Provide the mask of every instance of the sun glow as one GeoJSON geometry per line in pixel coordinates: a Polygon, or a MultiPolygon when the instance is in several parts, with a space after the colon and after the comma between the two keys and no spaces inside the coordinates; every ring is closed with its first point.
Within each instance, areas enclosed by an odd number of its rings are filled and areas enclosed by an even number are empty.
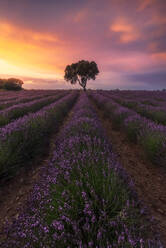
{"type": "Polygon", "coordinates": [[[54,33],[52,34],[45,32],[33,31],[29,29],[23,29],[22,27],[16,26],[10,23],[4,22],[0,22],[0,75],[4,74],[11,75],[24,76],[31,77],[52,79],[54,78],[58,79],[62,79],[63,75],[63,68],[65,63],[64,58],[60,55],[64,50],[63,45],[64,47],[63,41],[59,40],[58,36],[54,33]]]}
{"type": "Polygon", "coordinates": [[[36,78],[55,79],[62,79],[62,75],[60,74],[55,74],[35,72],[31,70],[26,69],[18,66],[13,65],[4,60],[0,59],[0,76],[3,77],[3,73],[5,75],[11,76],[9,75],[14,76],[33,77],[36,78]]]}

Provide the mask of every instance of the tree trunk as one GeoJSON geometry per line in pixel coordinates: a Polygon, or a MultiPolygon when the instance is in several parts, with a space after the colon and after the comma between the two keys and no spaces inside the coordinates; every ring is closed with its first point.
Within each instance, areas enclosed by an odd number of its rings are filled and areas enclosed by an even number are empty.
{"type": "Polygon", "coordinates": [[[81,82],[79,78],[78,77],[78,81],[81,87],[83,87],[83,90],[86,91],[87,78],[82,77],[81,80],[81,82]]]}

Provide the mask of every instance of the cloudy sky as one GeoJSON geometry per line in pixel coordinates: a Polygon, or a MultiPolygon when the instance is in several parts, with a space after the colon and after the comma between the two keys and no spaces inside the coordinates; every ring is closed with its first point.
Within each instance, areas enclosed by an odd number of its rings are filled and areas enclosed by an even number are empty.
{"type": "Polygon", "coordinates": [[[100,73],[95,81],[90,81],[87,87],[94,88],[113,89],[117,88],[124,89],[159,89],[166,88],[166,0],[49,0],[0,0],[0,77],[3,78],[14,76],[23,79],[25,88],[41,88],[45,89],[58,88],[69,88],[73,87],[69,83],[64,81],[64,70],[67,65],[83,59],[91,61],[94,60],[98,65],[100,73]]]}

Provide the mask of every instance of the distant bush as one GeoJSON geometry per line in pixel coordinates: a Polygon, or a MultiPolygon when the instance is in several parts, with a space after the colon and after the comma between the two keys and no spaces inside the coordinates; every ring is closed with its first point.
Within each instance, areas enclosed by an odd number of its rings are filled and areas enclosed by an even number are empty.
{"type": "Polygon", "coordinates": [[[4,83],[6,79],[0,79],[0,89],[3,89],[4,83]]]}
{"type": "Polygon", "coordinates": [[[8,79],[0,79],[0,89],[11,90],[20,90],[22,89],[23,81],[19,79],[15,78],[10,78],[8,79]]]}

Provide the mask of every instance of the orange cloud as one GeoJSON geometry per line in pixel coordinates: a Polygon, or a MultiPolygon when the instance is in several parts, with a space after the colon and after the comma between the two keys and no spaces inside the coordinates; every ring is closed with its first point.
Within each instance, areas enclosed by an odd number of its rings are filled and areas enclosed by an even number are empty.
{"type": "Polygon", "coordinates": [[[35,31],[28,29],[24,29],[6,22],[0,22],[0,58],[1,62],[0,73],[2,74],[6,73],[10,74],[10,72],[14,73],[14,69],[17,73],[21,71],[24,76],[26,72],[30,77],[36,70],[40,73],[46,74],[50,73],[59,75],[62,77],[62,68],[64,68],[66,60],[62,55],[64,52],[67,54],[66,42],[60,39],[56,34],[52,34],[48,33],[35,31]]]}
{"type": "Polygon", "coordinates": [[[6,37],[16,38],[17,40],[36,41],[56,42],[60,42],[60,41],[57,36],[52,34],[46,33],[41,33],[39,32],[26,29],[26,30],[5,22],[0,22],[0,35],[6,37]]]}
{"type": "Polygon", "coordinates": [[[150,20],[148,20],[147,24],[149,25],[153,24],[152,25],[154,24],[161,25],[166,25],[166,16],[159,15],[157,12],[156,14],[152,16],[150,20]]]}
{"type": "Polygon", "coordinates": [[[159,52],[161,53],[156,53],[152,54],[152,58],[157,60],[166,62],[166,52],[159,52]]]}
{"type": "Polygon", "coordinates": [[[120,37],[120,41],[123,43],[126,43],[131,42],[137,40],[137,39],[139,36],[138,30],[137,32],[135,28],[135,27],[127,22],[127,21],[123,19],[119,19],[117,20],[111,25],[110,26],[110,31],[112,31],[118,33],[119,33],[120,37]]]}
{"type": "Polygon", "coordinates": [[[86,19],[88,15],[88,10],[87,9],[83,9],[81,10],[74,15],[73,20],[74,22],[78,23],[86,19]]]}
{"type": "Polygon", "coordinates": [[[141,3],[137,9],[137,11],[142,11],[151,5],[156,1],[154,0],[141,0],[141,3]]]}

